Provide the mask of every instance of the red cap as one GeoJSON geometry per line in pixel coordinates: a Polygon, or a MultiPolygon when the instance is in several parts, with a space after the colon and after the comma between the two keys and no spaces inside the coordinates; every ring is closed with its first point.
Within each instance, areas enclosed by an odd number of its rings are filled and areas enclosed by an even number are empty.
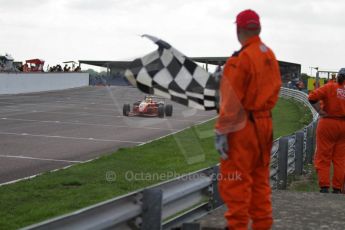
{"type": "Polygon", "coordinates": [[[260,20],[259,15],[254,11],[249,9],[241,12],[237,15],[236,20],[237,27],[246,29],[251,30],[255,30],[260,28],[260,20]]]}

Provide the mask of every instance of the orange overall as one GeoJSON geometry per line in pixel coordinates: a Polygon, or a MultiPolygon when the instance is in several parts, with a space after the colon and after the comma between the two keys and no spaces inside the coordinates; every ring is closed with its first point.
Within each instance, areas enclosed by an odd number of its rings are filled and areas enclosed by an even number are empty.
{"type": "Polygon", "coordinates": [[[315,167],[318,175],[319,187],[330,187],[330,167],[332,162],[333,164],[334,172],[332,182],[333,189],[342,189],[344,181],[345,171],[345,84],[330,83],[310,93],[309,100],[312,103],[323,101],[323,109],[327,115],[319,120],[317,128],[316,139],[316,144],[317,146],[314,161],[315,167]]]}
{"type": "Polygon", "coordinates": [[[272,51],[262,43],[259,37],[255,36],[249,39],[238,54],[229,58],[225,66],[220,89],[221,100],[219,117],[216,124],[216,129],[218,133],[228,134],[228,160],[221,160],[219,188],[222,199],[226,203],[228,210],[225,214],[229,229],[248,229],[248,223],[251,218],[253,229],[270,229],[272,222],[271,191],[269,181],[269,167],[272,142],[272,130],[271,109],[276,105],[281,84],[279,65],[272,51]],[[237,128],[234,121],[239,122],[237,128]]]}

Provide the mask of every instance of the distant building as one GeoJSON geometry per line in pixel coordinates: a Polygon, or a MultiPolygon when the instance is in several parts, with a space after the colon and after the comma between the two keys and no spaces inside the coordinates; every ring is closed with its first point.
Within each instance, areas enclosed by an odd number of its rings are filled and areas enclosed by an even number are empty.
{"type": "MultiPolygon", "coordinates": [[[[121,74],[128,68],[131,61],[99,61],[83,60],[79,60],[79,64],[86,64],[106,68],[108,74],[113,76],[121,74]]],[[[279,63],[283,84],[296,79],[300,79],[301,73],[301,65],[296,63],[292,63],[283,61],[279,61],[279,63]]],[[[208,65],[224,65],[228,57],[191,57],[195,62],[204,63],[207,71],[208,69],[208,65]]]]}

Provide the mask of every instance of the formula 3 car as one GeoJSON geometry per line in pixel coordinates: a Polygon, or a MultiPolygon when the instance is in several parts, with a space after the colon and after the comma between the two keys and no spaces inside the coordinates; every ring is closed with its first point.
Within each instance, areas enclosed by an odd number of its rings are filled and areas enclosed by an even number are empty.
{"type": "Polygon", "coordinates": [[[173,108],[171,104],[165,104],[165,103],[164,99],[158,100],[159,98],[149,95],[147,95],[143,100],[135,102],[132,107],[132,112],[130,104],[124,104],[123,107],[123,115],[126,116],[140,116],[153,117],[157,117],[164,118],[164,116],[168,116],[166,117],[172,116],[173,108]]]}

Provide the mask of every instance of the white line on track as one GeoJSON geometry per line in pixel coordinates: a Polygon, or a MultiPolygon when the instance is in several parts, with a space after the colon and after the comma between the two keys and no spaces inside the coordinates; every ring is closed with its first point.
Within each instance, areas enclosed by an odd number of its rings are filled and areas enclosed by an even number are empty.
{"type": "MultiPolygon", "coordinates": [[[[37,177],[38,176],[43,174],[45,172],[41,172],[43,173],[40,173],[26,177],[10,181],[0,184],[0,187],[4,185],[16,183],[17,182],[26,180],[37,177]]],[[[191,127],[187,127],[185,128],[180,130],[173,133],[168,134],[160,137],[159,138],[155,138],[146,142],[138,143],[138,147],[139,146],[158,140],[168,136],[176,134],[191,127]]],[[[70,167],[74,165],[69,165],[67,166],[62,168],[58,168],[50,171],[48,172],[53,172],[58,171],[69,168],[70,167]]],[[[205,123],[211,120],[217,118],[215,117],[214,117],[207,120],[199,122],[196,124],[199,125],[205,123]]],[[[99,158],[98,156],[97,158],[86,160],[88,161],[80,162],[82,163],[86,163],[94,160],[99,158]]]]}
{"type": "MultiPolygon", "coordinates": [[[[44,102],[32,103],[28,103],[20,104],[21,107],[28,106],[47,106],[63,108],[69,108],[69,106],[77,106],[75,105],[84,106],[89,106],[87,105],[96,106],[94,105],[101,106],[110,106],[114,107],[114,104],[104,104],[99,102],[81,103],[76,103],[69,101],[58,101],[52,102],[54,101],[49,102],[45,101],[44,102]],[[62,105],[57,105],[56,103],[60,104],[64,104],[62,105]],[[52,105],[51,103],[55,103],[55,104],[52,105]]],[[[6,104],[5,106],[9,107],[13,107],[14,106],[18,107],[19,105],[18,103],[14,103],[0,102],[0,104],[6,104]]],[[[103,109],[106,110],[112,110],[110,109],[103,109]]],[[[97,109],[96,107],[95,109],[97,109]]]]}
{"type": "Polygon", "coordinates": [[[74,163],[81,163],[84,161],[78,161],[66,160],[54,159],[44,158],[40,158],[24,156],[7,155],[0,155],[0,159],[1,157],[3,158],[7,158],[24,159],[34,160],[47,161],[59,162],[74,163]]]}
{"type": "Polygon", "coordinates": [[[79,140],[83,140],[97,142],[116,142],[127,143],[138,144],[142,144],[143,142],[132,141],[114,140],[101,139],[93,138],[86,138],[76,137],[60,136],[42,135],[36,134],[20,133],[2,132],[0,130],[0,135],[8,135],[21,136],[38,137],[51,138],[64,139],[79,140]]]}
{"type": "MultiPolygon", "coordinates": [[[[98,106],[96,107],[103,106],[112,107],[116,106],[116,103],[104,103],[104,100],[100,101],[89,101],[85,100],[85,97],[80,100],[76,99],[72,101],[71,100],[71,99],[66,100],[48,101],[47,100],[39,102],[32,103],[32,102],[27,103],[29,102],[24,103],[20,101],[18,102],[14,101],[10,102],[1,102],[0,100],[0,104],[5,104],[4,107],[10,107],[17,106],[15,107],[22,106],[20,107],[27,106],[52,106],[52,102],[54,107],[65,107],[78,105],[81,106],[98,106]]],[[[137,101],[137,99],[129,99],[125,101],[118,101],[117,104],[128,103],[128,101],[137,101]]],[[[177,110],[186,110],[184,106],[179,106],[180,105],[173,103],[179,107],[174,108],[177,110]]]]}
{"type": "MultiPolygon", "coordinates": [[[[189,120],[183,119],[178,119],[172,118],[168,117],[170,118],[156,118],[159,119],[161,121],[167,121],[172,120],[170,121],[186,122],[190,122],[194,124],[192,125],[195,125],[199,123],[201,121],[195,120],[195,118],[196,117],[191,117],[189,118],[194,118],[194,119],[189,120]]],[[[124,116],[117,116],[115,117],[121,118],[121,117],[123,118],[124,116]]],[[[133,117],[128,117],[130,118],[135,117],[137,116],[131,116],[133,117]]],[[[210,115],[209,117],[211,117],[210,115]]]]}
{"type": "MultiPolygon", "coordinates": [[[[122,115],[115,115],[116,113],[115,109],[114,111],[114,115],[97,114],[84,112],[83,113],[63,112],[50,111],[38,110],[29,110],[31,111],[25,110],[20,110],[16,111],[13,111],[13,113],[9,112],[4,113],[1,115],[5,116],[14,116],[27,114],[40,113],[56,114],[67,115],[89,116],[100,117],[114,117],[118,118],[125,117],[122,115]]],[[[183,118],[196,117],[208,117],[211,115],[199,114],[194,114],[191,116],[186,116],[183,118]]],[[[185,121],[190,121],[192,120],[168,118],[170,119],[168,120],[185,121]]],[[[69,109],[71,108],[67,108],[65,109],[69,109]]],[[[1,114],[1,110],[0,113],[1,114]]]]}
{"type": "MultiPolygon", "coordinates": [[[[36,177],[44,174],[46,172],[42,172],[34,175],[29,176],[14,180],[6,182],[0,184],[0,187],[6,185],[13,184],[17,182],[23,181],[35,178],[36,177]]],[[[48,172],[53,172],[61,170],[67,169],[74,165],[75,164],[71,164],[62,168],[59,168],[51,170],[48,172]]],[[[80,163],[85,163],[89,161],[84,161],[86,162],[82,162],[80,163]]]]}
{"type": "Polygon", "coordinates": [[[13,105],[15,105],[15,103],[7,102],[1,102],[0,100],[0,104],[13,105]]]}
{"type": "MultiPolygon", "coordinates": [[[[69,115],[87,116],[102,117],[109,117],[124,118],[124,116],[122,115],[103,115],[99,114],[85,113],[68,113],[62,112],[44,111],[39,111],[33,112],[34,111],[26,113],[23,114],[40,113],[54,114],[69,115]]],[[[195,122],[195,117],[191,116],[192,120],[178,119],[171,118],[165,119],[160,119],[163,120],[170,120],[186,122],[195,122]]],[[[12,115],[7,115],[10,116],[14,116],[12,115]]],[[[17,114],[15,115],[19,115],[21,114],[17,114]]],[[[188,118],[187,116],[186,118],[188,118]]]]}
{"type": "Polygon", "coordinates": [[[0,120],[24,121],[31,122],[46,123],[61,124],[78,125],[83,126],[81,125],[90,126],[108,127],[123,128],[130,128],[143,129],[158,130],[177,131],[177,129],[160,128],[150,127],[135,127],[120,125],[114,125],[98,124],[90,123],[74,122],[56,121],[37,120],[29,119],[10,118],[4,117],[2,118],[0,118],[0,120]]]}
{"type": "Polygon", "coordinates": [[[23,110],[17,109],[8,109],[4,110],[0,110],[0,114],[5,114],[17,112],[21,112],[23,110]]]}
{"type": "Polygon", "coordinates": [[[162,136],[148,141],[146,142],[144,142],[138,145],[140,146],[150,143],[154,141],[162,139],[169,136],[177,134],[192,127],[193,126],[200,125],[208,122],[212,120],[217,118],[217,116],[216,116],[214,117],[213,117],[204,121],[199,122],[195,124],[194,124],[191,126],[186,127],[175,132],[165,135],[162,136]]]}

